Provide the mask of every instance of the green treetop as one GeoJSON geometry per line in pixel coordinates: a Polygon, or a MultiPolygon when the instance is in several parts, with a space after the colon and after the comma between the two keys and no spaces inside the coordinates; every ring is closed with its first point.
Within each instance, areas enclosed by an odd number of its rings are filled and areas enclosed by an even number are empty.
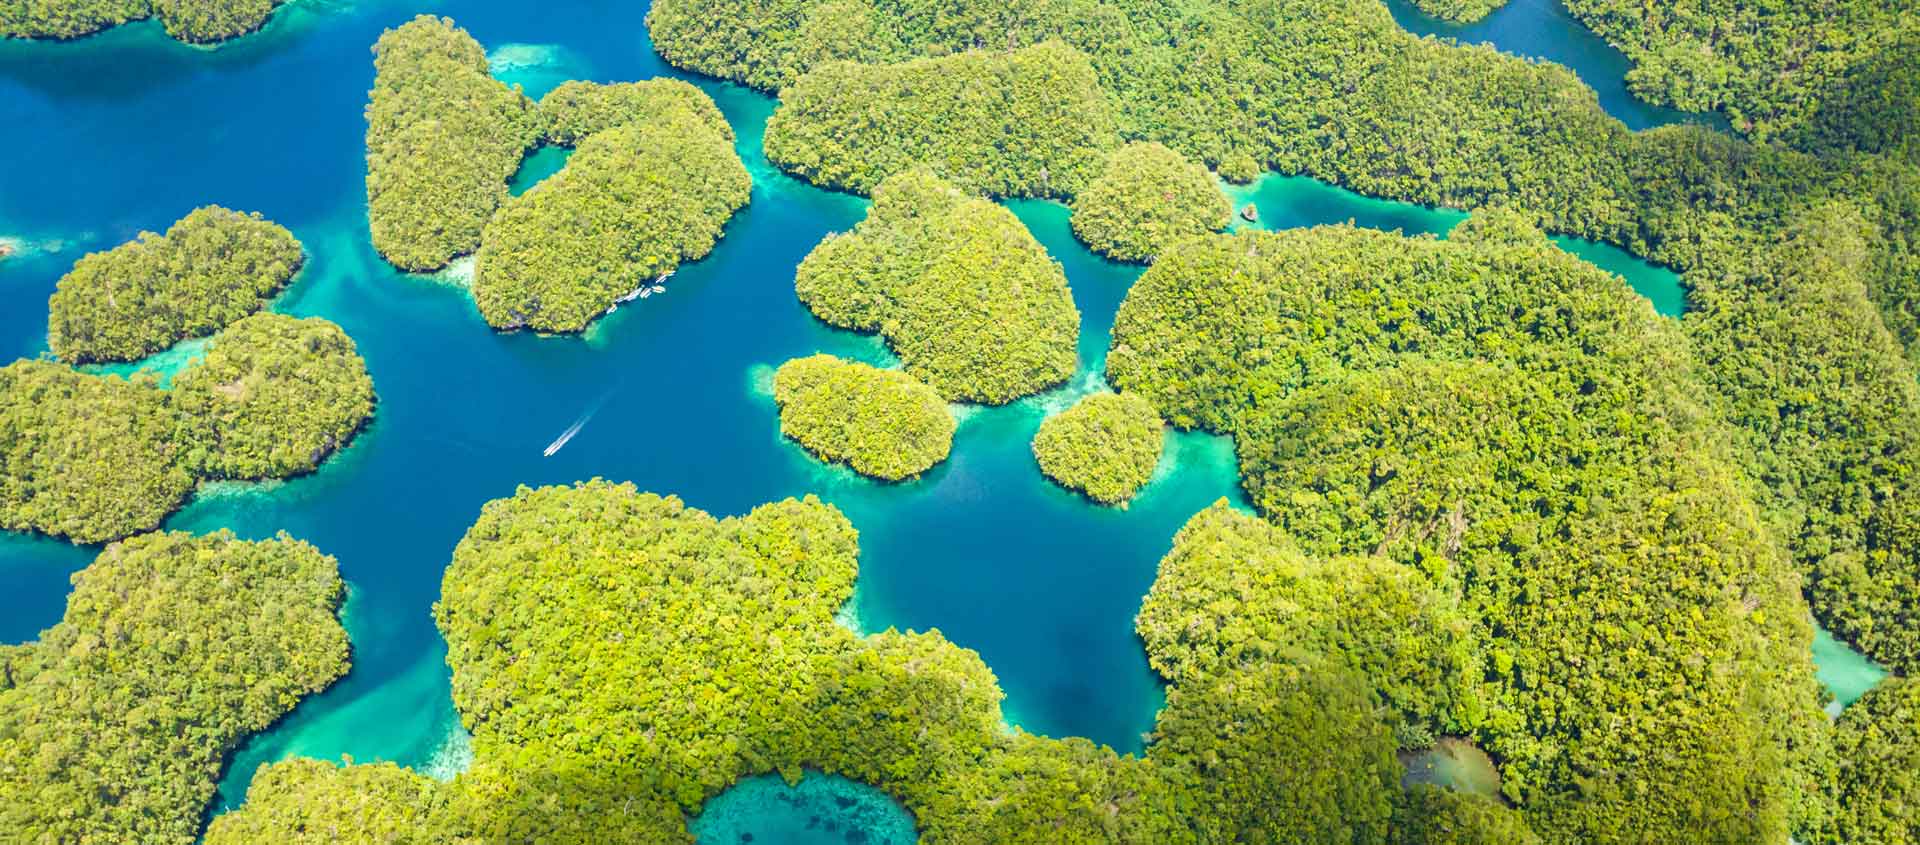
{"type": "Polygon", "coordinates": [[[1042,472],[1061,485],[1084,493],[1098,503],[1123,506],[1151,478],[1160,457],[1163,441],[1163,424],[1150,402],[1129,394],[1104,393],[1087,396],[1066,411],[1043,420],[1031,445],[1042,472]]]}
{"type": "Polygon", "coordinates": [[[859,473],[891,482],[912,478],[948,457],[956,424],[943,399],[931,388],[904,372],[885,370],[823,354],[789,361],[776,370],[774,388],[783,433],[823,460],[845,462],[859,473]]]}

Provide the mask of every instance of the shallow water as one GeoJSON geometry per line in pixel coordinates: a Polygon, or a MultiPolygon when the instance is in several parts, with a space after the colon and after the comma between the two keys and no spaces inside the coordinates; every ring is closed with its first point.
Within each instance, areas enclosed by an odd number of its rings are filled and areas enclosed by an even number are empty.
{"type": "Polygon", "coordinates": [[[1816,627],[1812,649],[1818,681],[1834,696],[1826,708],[1829,715],[1836,716],[1889,675],[1888,670],[1836,639],[1826,630],[1816,627]]]}
{"type": "Polygon", "coordinates": [[[708,802],[690,828],[698,845],[911,845],[918,841],[913,816],[881,790],[842,777],[810,772],[791,787],[775,774],[744,779],[708,802]]]}
{"type": "MultiPolygon", "coordinates": [[[[1155,479],[1126,511],[1098,507],[1043,480],[1028,449],[1040,419],[1097,388],[1114,311],[1140,269],[1099,260],[1073,241],[1060,204],[1008,203],[1065,269],[1082,317],[1081,370],[1066,387],[998,409],[963,408],[952,456],[915,483],[884,486],[818,463],[781,436],[764,375],[784,360],[821,351],[883,363],[892,358],[875,338],[834,330],[814,320],[793,296],[794,266],[825,233],[848,229],[864,215],[865,200],[811,188],[777,173],[759,153],[759,134],[773,102],[741,88],[699,79],[733,124],[756,187],[710,258],[679,270],[666,293],[623,307],[580,339],[493,334],[451,271],[431,278],[398,273],[371,251],[365,226],[363,116],[374,39],[422,9],[396,0],[296,0],[259,33],[211,52],[180,45],[146,22],[66,45],[0,42],[0,122],[17,166],[0,170],[0,235],[44,246],[1,261],[0,361],[45,352],[45,299],[74,258],[168,224],[206,202],[265,213],[304,241],[310,263],[273,308],[341,323],[366,357],[380,400],[371,426],[313,475],[284,482],[209,486],[166,527],[265,538],[284,530],[337,557],[352,594],[343,618],[354,643],[353,672],[242,749],[222,784],[216,810],[237,805],[257,764],[291,755],[393,761],[450,777],[470,754],[449,700],[445,648],[429,617],[451,550],[484,502],[529,486],[602,476],[677,495],[720,516],[811,492],[841,507],[861,531],[861,577],[846,621],[862,630],[938,628],[959,645],[979,651],[1005,688],[1008,721],[1039,734],[1084,736],[1135,753],[1164,698],[1131,624],[1176,529],[1220,496],[1240,504],[1231,443],[1201,434],[1172,434],[1155,479]],[[541,450],[583,417],[578,433],[551,458],[541,450]]],[[[535,5],[483,0],[432,3],[488,46],[497,72],[536,95],[569,77],[616,81],[675,74],[648,47],[643,4],[597,0],[535,5]]],[[[0,532],[0,642],[22,642],[60,618],[71,575],[98,550],[0,532]]],[[[1342,222],[1443,234],[1461,214],[1368,199],[1316,183],[1268,179],[1252,187],[1265,226],[1342,222]]],[[[562,164],[563,152],[538,152],[515,181],[521,190],[562,164]]]]}
{"type": "Polygon", "coordinates": [[[1490,757],[1469,740],[1455,737],[1445,737],[1437,740],[1432,748],[1414,752],[1403,752],[1398,756],[1406,770],[1402,780],[1403,785],[1426,783],[1496,799],[1501,797],[1501,776],[1490,757]]]}

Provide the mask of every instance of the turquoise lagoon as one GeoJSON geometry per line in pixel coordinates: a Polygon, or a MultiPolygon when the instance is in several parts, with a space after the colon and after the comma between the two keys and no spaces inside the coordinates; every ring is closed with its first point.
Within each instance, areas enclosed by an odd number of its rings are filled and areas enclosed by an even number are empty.
{"type": "MultiPolygon", "coordinates": [[[[772,100],[736,86],[698,79],[733,124],[756,186],[711,257],[680,269],[664,294],[624,307],[578,339],[494,334],[480,319],[456,272],[414,277],[388,267],[368,245],[363,192],[363,104],[373,76],[368,48],[382,31],[422,11],[451,16],[489,47],[495,72],[537,94],[569,77],[611,81],[678,75],[649,49],[641,4],[584,0],[562,4],[296,0],[259,33],[212,51],[173,43],[150,21],[65,45],[0,42],[0,119],[15,165],[0,172],[0,236],[32,245],[0,264],[0,361],[45,352],[45,300],[70,262],[211,203],[260,212],[292,229],[308,248],[310,262],[274,309],[335,320],[359,343],[380,395],[373,424],[315,474],[289,481],[204,488],[166,527],[264,538],[286,530],[337,557],[351,593],[343,618],[354,643],[353,672],[238,752],[213,809],[237,806],[257,765],[292,755],[392,761],[448,778],[470,753],[449,699],[444,645],[429,617],[451,549],[485,502],[526,486],[604,477],[683,497],[690,505],[726,516],[778,498],[814,493],[842,508],[861,531],[861,578],[845,619],[859,629],[935,629],[984,657],[1005,690],[1008,722],[1036,734],[1085,736],[1125,753],[1138,752],[1164,698],[1131,624],[1175,531],[1196,511],[1223,497],[1240,505],[1231,442],[1202,434],[1174,433],[1154,480],[1127,511],[1096,507],[1042,479],[1027,446],[1042,417],[1103,386],[1100,374],[1114,313],[1140,268],[1105,262],[1076,244],[1058,203],[1008,203],[1064,267],[1082,318],[1081,371],[1063,388],[1000,408],[963,408],[952,457],[912,484],[880,485],[814,461],[780,435],[764,375],[785,359],[821,351],[883,362],[890,357],[875,339],[824,327],[795,300],[794,267],[826,233],[848,229],[864,215],[865,200],[812,188],[776,172],[758,151],[772,100]],[[541,451],[572,423],[585,419],[577,436],[551,458],[541,451]]],[[[1308,180],[1272,177],[1234,192],[1272,228],[1341,222],[1443,235],[1461,213],[1372,200],[1308,180]]],[[[0,642],[23,642],[60,618],[70,578],[98,549],[0,532],[0,642]]],[[[810,776],[795,791],[757,777],[715,799],[716,820],[702,820],[703,843],[767,820],[755,842],[808,842],[811,807],[837,805],[850,788],[810,776]]],[[[1664,313],[1679,313],[1672,274],[1607,247],[1562,242],[1649,293],[1664,313]]],[[[514,183],[522,191],[564,164],[564,150],[533,154],[514,183]]],[[[148,362],[164,372],[192,354],[189,347],[148,362]]],[[[875,822],[865,841],[888,843],[887,822],[875,822]]]]}

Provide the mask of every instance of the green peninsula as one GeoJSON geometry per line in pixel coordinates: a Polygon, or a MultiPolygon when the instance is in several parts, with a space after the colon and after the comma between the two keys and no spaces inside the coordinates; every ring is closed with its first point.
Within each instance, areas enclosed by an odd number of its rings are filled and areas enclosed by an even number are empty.
{"type": "Polygon", "coordinates": [[[1110,154],[1100,175],[1074,199],[1070,222],[1075,235],[1093,251],[1116,260],[1142,262],[1150,260],[1179,238],[1224,230],[1232,220],[1232,207],[1206,168],[1157,143],[1131,143],[1110,154]]]}
{"type": "Polygon", "coordinates": [[[305,696],[325,688],[349,669],[348,639],[336,615],[345,592],[334,559],[284,534],[273,540],[245,543],[224,532],[199,537],[177,532],[146,534],[107,546],[90,566],[76,574],[64,618],[33,642],[0,647],[0,796],[0,829],[38,841],[104,845],[132,842],[192,845],[227,758],[247,735],[266,728],[305,696]]]}
{"type": "Polygon", "coordinates": [[[911,479],[948,457],[956,422],[938,393],[907,373],[883,369],[822,354],[786,362],[775,372],[774,397],[780,408],[781,432],[823,460],[844,462],[863,475],[890,481],[911,479]]]}
{"type": "Polygon", "coordinates": [[[162,235],[146,233],[109,251],[85,256],[60,281],[49,303],[48,345],[56,356],[73,363],[137,360],[170,347],[178,341],[206,336],[265,306],[305,263],[302,245],[285,228],[259,217],[209,205],[189,213],[162,235]]]}
{"type": "Polygon", "coordinates": [[[830,236],[811,251],[798,268],[796,287],[800,300],[825,322],[838,327],[879,332],[900,357],[906,372],[934,387],[946,400],[1002,404],[1064,382],[1076,369],[1079,316],[1062,270],[1011,212],[921,169],[891,178],[877,188],[867,217],[850,232],[830,236]]]}

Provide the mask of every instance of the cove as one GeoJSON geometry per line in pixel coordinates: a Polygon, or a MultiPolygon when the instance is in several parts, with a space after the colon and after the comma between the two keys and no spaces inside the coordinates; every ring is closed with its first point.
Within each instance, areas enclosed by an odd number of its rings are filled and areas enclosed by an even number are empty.
{"type": "Polygon", "coordinates": [[[743,779],[708,801],[688,827],[699,845],[913,845],[918,840],[913,816],[892,798],[876,788],[843,777],[809,771],[793,786],[772,774],[743,779]]]}
{"type": "MultiPolygon", "coordinates": [[[[1244,186],[1221,182],[1236,211],[1232,228],[1280,229],[1342,223],[1389,231],[1396,230],[1410,236],[1426,234],[1442,237],[1470,215],[1464,211],[1368,197],[1309,177],[1269,173],[1244,186]],[[1238,212],[1250,204],[1257,209],[1256,221],[1248,224],[1238,212]]],[[[1686,288],[1679,275],[1670,269],[1647,261],[1610,244],[1553,234],[1550,239],[1562,249],[1623,279],[1633,289],[1648,299],[1658,313],[1671,317],[1679,317],[1686,309],[1686,288]]]]}
{"type": "Polygon", "coordinates": [[[1410,34],[1455,40],[1464,44],[1486,43],[1501,51],[1532,59],[1553,62],[1567,67],[1596,92],[1601,109],[1634,130],[1680,123],[1705,125],[1721,131],[1728,131],[1728,121],[1718,113],[1691,113],[1651,104],[1630,93],[1624,76],[1632,67],[1626,56],[1573,17],[1562,0],[1510,0],[1481,20],[1466,24],[1456,24],[1428,15],[1409,0],[1383,0],[1395,21],[1410,34]]]}

